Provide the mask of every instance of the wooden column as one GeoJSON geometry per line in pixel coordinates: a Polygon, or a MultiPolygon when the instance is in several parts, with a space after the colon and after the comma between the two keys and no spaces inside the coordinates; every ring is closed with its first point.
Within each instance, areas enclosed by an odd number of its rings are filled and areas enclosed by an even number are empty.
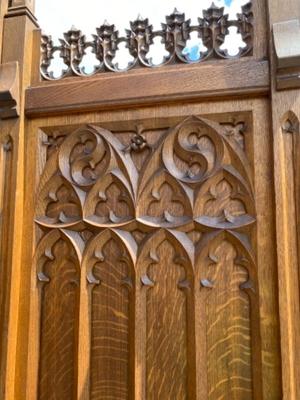
{"type": "Polygon", "coordinates": [[[274,166],[276,199],[277,235],[279,308],[281,329],[282,374],[283,384],[283,400],[300,400],[300,326],[299,303],[299,276],[300,254],[299,250],[300,218],[300,189],[300,140],[299,136],[300,104],[300,94],[297,61],[295,57],[300,43],[292,42],[297,36],[295,29],[295,22],[285,24],[275,25],[281,22],[300,18],[300,0],[269,0],[270,48],[270,57],[272,68],[272,112],[274,147],[274,166]],[[278,47],[275,52],[274,41],[278,47]],[[275,35],[275,42],[273,36],[273,31],[275,35]],[[278,90],[279,86],[283,90],[278,90]]]}
{"type": "Polygon", "coordinates": [[[8,6],[8,0],[0,0],[0,59],[1,57],[2,48],[2,44],[3,26],[3,22],[4,16],[7,12],[8,6]]]}
{"type": "MultiPolygon", "coordinates": [[[[1,1],[1,14],[7,11],[3,20],[1,18],[1,33],[3,28],[3,35],[0,74],[0,171],[0,210],[1,214],[0,237],[1,259],[0,285],[1,289],[1,313],[0,317],[1,327],[1,365],[0,398],[4,400],[13,399],[24,399],[25,388],[20,385],[22,378],[22,358],[26,351],[23,345],[22,338],[25,334],[24,326],[26,313],[20,313],[24,302],[21,296],[22,268],[22,245],[23,211],[24,173],[24,159],[25,155],[24,140],[24,126],[25,122],[24,109],[24,90],[30,84],[32,74],[31,70],[33,55],[33,32],[37,25],[33,13],[34,1],[20,1],[12,0],[7,10],[7,1],[1,1]],[[16,390],[17,386],[21,391],[16,390]]],[[[35,61],[39,62],[37,56],[35,61]]]]}

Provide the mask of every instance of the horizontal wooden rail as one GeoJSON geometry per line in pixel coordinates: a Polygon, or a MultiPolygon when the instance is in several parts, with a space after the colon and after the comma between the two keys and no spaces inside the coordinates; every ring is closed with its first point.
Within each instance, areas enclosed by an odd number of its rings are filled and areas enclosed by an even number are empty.
{"type": "Polygon", "coordinates": [[[218,61],[195,65],[177,65],[151,70],[138,69],[118,74],[114,73],[109,73],[92,78],[67,78],[61,81],[47,82],[41,82],[34,86],[27,89],[26,94],[26,115],[32,117],[43,116],[53,114],[57,115],[67,113],[92,111],[113,108],[121,108],[131,106],[156,104],[170,101],[197,100],[231,96],[263,95],[269,93],[270,85],[269,66],[268,61],[259,61],[252,58],[246,58],[242,60],[218,61]]]}

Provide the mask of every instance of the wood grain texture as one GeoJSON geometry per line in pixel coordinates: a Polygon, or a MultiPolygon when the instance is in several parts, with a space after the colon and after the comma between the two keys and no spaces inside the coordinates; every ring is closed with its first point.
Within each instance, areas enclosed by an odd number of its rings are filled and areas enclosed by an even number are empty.
{"type": "Polygon", "coordinates": [[[131,71],[117,75],[110,73],[92,79],[80,78],[72,78],[56,83],[44,82],[32,87],[27,90],[25,107],[28,117],[55,114],[56,115],[68,112],[82,112],[119,107],[137,106],[174,101],[180,101],[194,99],[208,99],[216,97],[228,97],[234,95],[261,95],[269,92],[269,70],[267,61],[257,61],[250,58],[245,60],[212,62],[207,64],[192,66],[172,66],[161,69],[147,71],[141,70],[131,71]]]}
{"type": "Polygon", "coordinates": [[[53,261],[49,260],[45,265],[42,273],[49,282],[45,282],[42,289],[41,312],[41,339],[40,360],[39,383],[39,399],[74,398],[76,390],[76,381],[75,381],[77,365],[77,336],[79,289],[79,271],[75,253],[71,246],[61,239],[53,245],[52,254],[53,261]]]}
{"type": "MultiPolygon", "coordinates": [[[[10,263],[10,253],[7,244],[7,239],[12,237],[9,229],[11,222],[10,204],[11,199],[13,164],[13,144],[11,136],[5,136],[1,138],[0,151],[0,194],[0,250],[1,254],[0,263],[0,331],[4,333],[8,331],[8,315],[9,305],[10,283],[11,276],[10,263]]],[[[5,334],[2,334],[0,344],[0,393],[3,398],[5,395],[6,358],[7,356],[7,338],[5,334]]]]}
{"type": "Polygon", "coordinates": [[[282,367],[283,399],[295,400],[300,397],[300,378],[299,353],[300,345],[299,268],[299,258],[297,216],[298,207],[297,200],[298,183],[297,160],[297,130],[293,130],[296,126],[299,119],[299,110],[300,98],[299,89],[280,91],[276,91],[276,57],[271,33],[273,24],[278,22],[300,18],[300,3],[296,0],[288,0],[285,4],[285,8],[283,13],[281,1],[276,0],[268,1],[270,49],[269,57],[271,66],[272,86],[272,95],[271,99],[274,157],[274,170],[276,206],[277,247],[278,267],[278,290],[281,336],[282,367]]]}
{"type": "Polygon", "coordinates": [[[213,254],[217,261],[209,266],[208,279],[214,283],[214,287],[208,295],[206,302],[207,328],[207,358],[208,380],[208,399],[212,400],[221,399],[253,399],[252,381],[250,305],[248,295],[242,291],[240,286],[248,281],[247,271],[239,266],[235,265],[236,251],[230,242],[223,241],[213,254]]]}
{"type": "MultiPolygon", "coordinates": [[[[17,382],[20,376],[17,372],[20,357],[24,361],[28,358],[19,345],[19,338],[27,336],[27,332],[21,330],[26,324],[28,313],[19,313],[23,299],[20,295],[22,288],[22,247],[23,233],[24,179],[24,109],[20,107],[20,118],[5,122],[1,121],[1,140],[8,135],[12,138],[13,146],[11,156],[12,160],[11,181],[11,187],[9,197],[9,209],[5,212],[9,212],[9,225],[5,228],[7,232],[5,236],[6,244],[5,252],[9,270],[6,276],[7,289],[7,310],[6,314],[7,322],[7,328],[4,336],[3,351],[6,352],[5,371],[1,371],[1,385],[4,392],[3,398],[17,398],[17,382]]],[[[6,18],[2,20],[0,28],[2,34],[1,63],[17,62],[21,65],[19,85],[19,105],[23,95],[23,87],[30,85],[30,71],[32,63],[31,42],[31,37],[33,26],[29,20],[25,18],[11,18],[9,22],[6,18]]],[[[7,1],[3,0],[0,6],[2,15],[7,9],[7,1]]]]}
{"type": "MultiPolygon", "coordinates": [[[[101,255],[92,277],[87,271],[95,264],[86,255],[94,257],[96,244],[101,248],[106,241],[99,232],[103,230],[118,235],[125,235],[117,247],[107,248],[104,258],[113,260],[123,243],[131,255],[137,251],[137,279],[131,283],[137,295],[130,299],[129,281],[110,303],[118,302],[114,308],[131,306],[127,323],[130,334],[127,366],[123,357],[118,368],[110,356],[109,368],[116,366],[110,376],[116,384],[115,389],[127,379],[129,391],[121,395],[114,392],[115,398],[157,398],[159,392],[166,398],[208,399],[210,389],[225,377],[225,398],[243,395],[247,399],[280,399],[278,336],[269,334],[278,328],[276,304],[273,235],[275,230],[270,228],[257,248],[257,232],[264,231],[273,209],[269,207],[266,214],[266,204],[270,204],[272,179],[270,163],[264,163],[264,168],[258,169],[257,164],[270,157],[270,149],[266,151],[268,139],[260,134],[262,128],[269,134],[268,125],[264,117],[268,109],[266,99],[238,101],[222,102],[222,113],[219,103],[202,103],[177,106],[173,105],[123,111],[119,110],[87,115],[31,120],[29,127],[32,147],[36,146],[36,129],[41,126],[40,147],[49,155],[46,164],[42,154],[40,167],[28,160],[40,186],[36,193],[52,205],[37,207],[37,224],[49,229],[56,225],[84,236],[82,270],[80,283],[82,292],[98,293],[97,302],[106,301],[96,280],[125,277],[125,267],[112,260],[106,265],[101,255]],[[208,369],[206,345],[213,346],[210,337],[202,338],[208,328],[206,317],[211,325],[220,318],[213,306],[209,310],[201,299],[203,292],[208,299],[215,289],[217,293],[213,304],[220,303],[218,290],[224,290],[230,300],[221,325],[216,322],[215,338],[222,340],[216,355],[210,351],[209,356],[221,360],[214,368],[208,369]],[[212,242],[206,235],[223,231],[226,248],[212,252],[227,260],[220,264],[221,285],[211,289],[199,285],[202,280],[213,280],[214,274],[202,261],[208,257],[196,250],[202,248],[206,251],[212,242]],[[79,198],[64,196],[66,201],[60,202],[60,210],[69,210],[70,201],[87,211],[68,214],[71,219],[51,219],[58,209],[54,204],[61,196],[47,198],[44,186],[52,191],[51,177],[59,172],[68,183],[67,192],[73,186],[79,198]],[[160,369],[163,363],[170,366],[165,373],[152,375],[147,372],[154,367],[160,369]],[[245,267],[234,261],[241,252],[251,263],[245,267]],[[220,338],[235,328],[237,333],[229,344],[220,338]],[[237,370],[240,374],[234,395],[228,382],[234,381],[237,370]],[[113,181],[122,202],[116,201],[117,197],[109,191],[113,181]],[[242,322],[236,326],[234,317],[225,318],[229,315],[241,315],[242,322]],[[247,282],[248,273],[253,283],[243,289],[238,286],[247,282]],[[166,350],[160,348],[161,342],[153,332],[159,334],[166,344],[166,350]],[[202,265],[201,273],[192,270],[194,262],[202,265]],[[38,217],[50,211],[50,220],[44,221],[38,217]],[[235,238],[225,234],[229,229],[236,232],[235,238]],[[181,318],[173,319],[175,307],[181,318]],[[137,135],[136,124],[141,124],[143,128],[137,135]],[[195,154],[191,163],[189,157],[192,148],[195,154]],[[148,324],[155,327],[149,336],[148,324]],[[226,346],[236,349],[229,355],[226,346]],[[87,128],[81,125],[90,122],[94,125],[87,128]],[[94,158],[101,148],[102,157],[94,158]],[[85,227],[78,223],[83,217],[85,227]],[[97,209],[97,219],[91,218],[97,209]],[[119,265],[119,275],[113,275],[119,265]],[[222,367],[224,359],[230,364],[222,367]],[[242,336],[239,330],[249,332],[242,336]],[[187,118],[192,114],[201,116],[187,118]],[[257,227],[252,221],[257,218],[257,227]],[[225,273],[227,267],[232,273],[225,273]],[[81,194],[79,187],[85,188],[81,194]],[[79,220],[71,220],[76,215],[79,220]]],[[[92,323],[97,313],[90,313],[90,321],[83,317],[79,336],[81,389],[75,397],[89,399],[95,381],[100,379],[93,366],[93,352],[89,353],[95,332],[99,332],[92,323]]],[[[105,340],[120,349],[119,356],[124,353],[124,339],[106,325],[109,332],[105,340]]],[[[82,315],[89,314],[94,306],[81,298],[82,315]]],[[[96,310],[109,321],[115,321],[105,306],[96,310]]],[[[107,345],[105,351],[113,353],[113,345],[107,345]]],[[[32,364],[30,369],[32,377],[37,364],[32,364]]],[[[108,394],[99,391],[94,397],[108,394]]],[[[98,341],[105,336],[97,333],[98,341]]],[[[32,336],[31,347],[36,342],[32,336]]]]}
{"type": "Polygon", "coordinates": [[[0,40],[0,60],[1,58],[2,51],[3,45],[2,41],[3,31],[3,23],[4,15],[6,14],[8,7],[8,0],[2,0],[0,4],[0,40]]]}
{"type": "Polygon", "coordinates": [[[93,288],[92,293],[92,301],[91,318],[92,322],[91,361],[91,399],[96,400],[122,399],[126,400],[129,399],[130,370],[129,355],[130,348],[129,343],[129,288],[125,286],[126,279],[130,276],[128,265],[122,259],[123,251],[119,243],[112,239],[106,242],[102,250],[103,258],[103,262],[99,262],[95,265],[93,275],[101,283],[93,288]]]}
{"type": "Polygon", "coordinates": [[[186,279],[184,268],[176,263],[176,251],[168,241],[163,241],[156,250],[158,261],[148,267],[148,276],[150,281],[152,281],[154,286],[147,291],[146,312],[147,335],[146,340],[146,373],[147,377],[146,386],[146,398],[150,400],[161,398],[168,400],[175,399],[183,400],[188,399],[187,378],[187,304],[184,292],[179,289],[179,284],[186,279]]]}
{"type": "Polygon", "coordinates": [[[270,91],[269,58],[272,77],[276,77],[272,46],[267,41],[273,21],[300,17],[299,3],[295,0],[269,2],[269,28],[267,23],[266,2],[255,0],[253,4],[255,20],[253,58],[188,67],[169,66],[163,70],[131,72],[85,80],[77,79],[47,85],[38,78],[39,32],[32,36],[33,24],[24,13],[7,18],[4,24],[3,62],[19,61],[21,68],[21,111],[19,120],[1,123],[1,141],[10,134],[14,150],[1,159],[11,172],[0,183],[11,187],[2,199],[4,227],[2,234],[1,249],[13,279],[1,268],[0,285],[2,291],[4,272],[7,291],[2,301],[0,323],[8,328],[7,351],[1,342],[1,354],[6,353],[1,373],[1,395],[6,400],[36,400],[56,397],[80,400],[118,398],[129,400],[153,398],[201,400],[210,399],[299,400],[299,234],[297,225],[299,221],[299,94],[297,89],[277,94],[272,78],[272,99],[265,97],[270,91]],[[272,108],[274,155],[272,149],[272,130],[268,124],[272,108]],[[75,277],[79,286],[64,283],[75,277]],[[116,261],[120,251],[127,261],[116,261]],[[110,312],[108,302],[121,314],[110,312]],[[50,283],[41,272],[45,270],[51,278],[50,283]],[[24,87],[30,87],[24,100],[24,87]],[[108,262],[103,261],[99,246],[108,262]],[[276,196],[274,201],[273,178],[276,196]]]}

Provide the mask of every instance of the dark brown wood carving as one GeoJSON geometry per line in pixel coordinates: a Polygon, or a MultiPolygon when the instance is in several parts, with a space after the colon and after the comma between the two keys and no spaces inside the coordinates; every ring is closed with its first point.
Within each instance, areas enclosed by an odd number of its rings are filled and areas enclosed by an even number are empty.
{"type": "Polygon", "coordinates": [[[60,41],[59,45],[55,45],[50,35],[42,35],[41,52],[41,74],[44,79],[49,80],[57,79],[49,70],[55,52],[59,52],[60,57],[66,67],[58,79],[69,76],[88,76],[107,71],[117,72],[132,69],[138,67],[154,67],[178,63],[195,63],[214,58],[223,59],[237,58],[251,54],[253,47],[253,20],[252,3],[250,2],[242,6],[242,12],[238,14],[235,20],[229,20],[228,14],[224,14],[224,7],[219,8],[213,2],[210,8],[203,11],[203,17],[198,19],[198,24],[193,26],[190,19],[186,19],[185,14],[175,9],[171,15],[166,16],[166,22],[161,24],[161,30],[155,32],[147,17],[146,20],[140,16],[134,21],[130,22],[130,29],[126,30],[126,36],[121,37],[115,26],[106,22],[98,28],[93,36],[93,40],[88,41],[81,31],[73,27],[68,31],[60,41]],[[237,53],[234,58],[223,45],[229,32],[229,27],[236,27],[245,45],[237,53]],[[165,47],[166,55],[158,66],[154,63],[149,52],[157,37],[165,47]],[[120,44],[125,44],[131,59],[127,67],[121,68],[115,59],[120,44]],[[87,73],[81,64],[88,50],[95,54],[96,65],[93,72],[87,73]],[[202,42],[204,47],[198,50],[196,55],[192,54],[188,49],[187,43],[195,31],[202,42]]]}
{"type": "Polygon", "coordinates": [[[172,400],[195,399],[261,399],[259,300],[256,255],[256,211],[254,195],[252,127],[250,113],[237,116],[220,116],[214,119],[192,116],[163,129],[151,129],[132,123],[132,130],[118,132],[97,126],[84,126],[74,130],[48,132],[44,144],[47,148],[47,158],[38,190],[35,221],[41,239],[36,252],[37,277],[40,282],[41,339],[39,377],[39,399],[70,398],[83,387],[91,400],[125,399],[172,400]],[[76,389],[77,373],[85,380],[76,389]]]}

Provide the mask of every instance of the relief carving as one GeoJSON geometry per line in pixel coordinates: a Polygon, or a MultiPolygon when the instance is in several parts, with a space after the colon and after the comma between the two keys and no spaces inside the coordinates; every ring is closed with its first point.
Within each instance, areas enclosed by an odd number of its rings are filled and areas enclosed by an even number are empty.
{"type": "MultiPolygon", "coordinates": [[[[90,396],[96,399],[99,391],[107,396],[106,387],[110,387],[109,376],[114,376],[115,397],[123,392],[129,397],[128,380],[133,374],[133,347],[130,334],[140,335],[142,359],[146,360],[142,368],[148,398],[168,398],[167,390],[171,391],[174,399],[193,398],[199,378],[205,390],[205,372],[197,379],[196,368],[198,353],[207,361],[207,375],[211,374],[212,365],[217,362],[218,347],[215,343],[224,339],[230,353],[223,359],[235,363],[235,355],[245,361],[241,377],[236,377],[235,388],[245,380],[245,398],[249,398],[261,387],[254,369],[261,368],[258,352],[252,352],[252,343],[259,335],[259,305],[256,258],[256,213],[251,148],[251,124],[241,117],[234,119],[227,118],[224,122],[193,116],[187,118],[175,126],[160,130],[157,140],[150,145],[142,124],[122,135],[97,126],[84,126],[74,131],[50,133],[46,142],[51,144],[38,190],[36,224],[43,236],[37,249],[37,277],[40,282],[51,286],[45,267],[56,261],[52,249],[64,240],[77,253],[81,272],[79,282],[81,294],[87,292],[86,313],[89,317],[90,335],[90,353],[88,377],[90,396]],[[230,318],[223,333],[213,327],[218,316],[215,307],[220,308],[220,316],[225,318],[227,307],[230,311],[230,318]],[[134,332],[137,314],[145,317],[146,323],[134,332]],[[153,377],[152,369],[165,364],[169,367],[153,377]],[[195,331],[201,326],[201,351],[195,331]],[[171,371],[178,384],[171,387],[169,382],[171,371]],[[123,373],[116,378],[113,371],[120,367],[123,373]],[[103,368],[108,358],[112,358],[113,370],[109,363],[103,368]],[[141,169],[137,167],[140,156],[143,160],[141,169]],[[114,326],[120,326],[122,331],[116,334],[114,326]],[[230,331],[236,332],[237,336],[229,339],[230,331]],[[243,326],[239,328],[234,321],[240,320],[243,326]],[[176,353],[181,363],[174,363],[176,353]],[[161,341],[166,343],[165,349],[160,348],[161,341]],[[115,360],[116,351],[123,355],[115,360]],[[244,340],[240,329],[245,331],[244,340]],[[149,150],[145,159],[143,153],[149,150]],[[202,310],[199,315],[194,310],[202,310]]],[[[219,397],[219,381],[229,382],[234,371],[234,366],[226,376],[209,377],[207,391],[211,400],[219,397]]],[[[234,396],[237,388],[229,393],[234,396]]]]}
{"type": "Polygon", "coordinates": [[[80,30],[73,27],[65,33],[58,46],[54,45],[51,36],[42,35],[41,50],[41,74],[44,79],[49,80],[59,79],[69,76],[88,76],[107,71],[118,72],[128,70],[137,67],[146,67],[150,68],[177,63],[190,63],[201,62],[212,58],[229,59],[243,57],[252,53],[253,43],[253,22],[252,1],[241,7],[241,13],[237,14],[236,19],[230,21],[228,14],[224,14],[224,7],[219,8],[213,3],[209,9],[203,11],[203,18],[198,18],[198,25],[191,25],[191,20],[186,18],[184,13],[180,13],[176,8],[171,15],[166,16],[165,23],[160,24],[162,29],[155,31],[147,18],[143,18],[139,15],[135,21],[130,22],[130,29],[126,29],[125,36],[121,36],[114,25],[105,21],[92,36],[92,40],[87,40],[80,30]],[[235,27],[244,44],[235,56],[230,55],[227,49],[223,47],[231,27],[235,27]],[[158,65],[154,63],[150,55],[151,47],[158,37],[165,48],[166,54],[158,65]],[[59,52],[61,58],[66,66],[59,77],[55,77],[49,69],[55,52],[59,52]],[[126,67],[121,68],[115,60],[120,44],[125,44],[131,59],[126,67]],[[205,47],[202,51],[199,46],[197,57],[192,56],[188,50],[187,43],[195,32],[205,47]],[[97,62],[92,72],[87,73],[82,65],[87,50],[92,51],[97,62]]]}

